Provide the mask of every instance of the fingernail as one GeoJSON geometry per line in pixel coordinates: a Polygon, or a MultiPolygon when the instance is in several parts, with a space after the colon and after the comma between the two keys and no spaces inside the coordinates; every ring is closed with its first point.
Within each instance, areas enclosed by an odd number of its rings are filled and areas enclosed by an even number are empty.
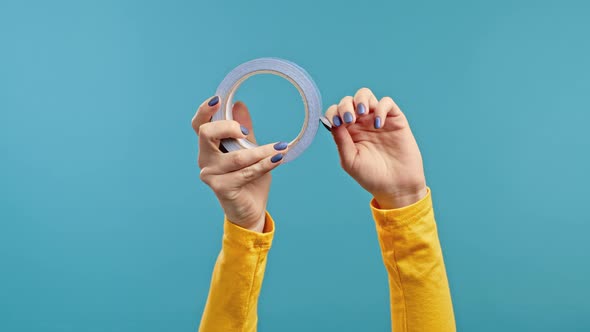
{"type": "Polygon", "coordinates": [[[333,122],[334,126],[339,127],[342,123],[342,122],[341,118],[337,115],[336,114],[333,118],[333,122]]]}
{"type": "Polygon", "coordinates": [[[364,104],[360,103],[357,106],[357,113],[360,115],[364,114],[366,112],[366,108],[365,108],[364,104]]]}
{"type": "Polygon", "coordinates": [[[381,126],[381,118],[378,116],[377,116],[374,121],[374,125],[375,129],[379,129],[381,126]]]}
{"type": "Polygon", "coordinates": [[[353,117],[352,113],[348,112],[347,111],[344,115],[344,119],[345,123],[351,123],[353,121],[353,117]]]}
{"type": "Polygon", "coordinates": [[[283,159],[283,155],[284,154],[280,153],[275,155],[271,158],[271,162],[273,163],[276,163],[282,160],[283,159]]]}
{"type": "Polygon", "coordinates": [[[217,105],[219,101],[219,97],[217,96],[215,96],[209,100],[208,105],[209,106],[211,107],[217,105]]]}
{"type": "Polygon", "coordinates": [[[249,131],[246,127],[242,126],[241,127],[241,131],[244,135],[248,135],[249,133],[249,131]]]}
{"type": "Polygon", "coordinates": [[[274,149],[278,151],[284,150],[288,147],[288,143],[286,142],[279,142],[274,145],[274,149]]]}

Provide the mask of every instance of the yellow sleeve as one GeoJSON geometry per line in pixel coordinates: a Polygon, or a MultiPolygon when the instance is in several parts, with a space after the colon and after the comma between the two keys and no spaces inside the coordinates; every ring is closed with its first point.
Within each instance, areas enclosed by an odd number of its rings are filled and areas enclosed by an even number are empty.
{"type": "Polygon", "coordinates": [[[235,331],[244,332],[256,331],[257,321],[257,304],[265,270],[268,252],[271,246],[274,233],[274,222],[267,212],[264,232],[260,233],[247,230],[225,220],[222,247],[214,268],[208,298],[199,328],[199,332],[214,332],[218,331],[229,332],[235,331]]]}
{"type": "Polygon", "coordinates": [[[436,226],[432,204],[430,188],[427,195],[422,200],[404,208],[387,210],[380,209],[375,199],[371,201],[371,210],[376,223],[376,227],[384,261],[388,274],[390,293],[392,330],[396,332],[408,332],[415,331],[426,332],[435,331],[439,332],[456,331],[454,316],[450,292],[436,226]]]}

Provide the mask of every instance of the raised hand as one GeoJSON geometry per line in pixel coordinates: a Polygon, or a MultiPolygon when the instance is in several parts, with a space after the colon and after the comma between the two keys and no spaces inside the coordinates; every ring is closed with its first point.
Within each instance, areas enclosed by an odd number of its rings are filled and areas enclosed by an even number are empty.
{"type": "Polygon", "coordinates": [[[215,193],[229,221],[239,226],[253,231],[262,232],[264,227],[266,208],[271,180],[270,171],[279,165],[288,149],[287,143],[283,142],[265,145],[252,149],[245,149],[227,153],[223,153],[220,149],[220,140],[226,138],[246,138],[254,143],[255,141],[251,118],[245,104],[238,102],[233,106],[233,120],[225,120],[209,122],[212,116],[219,108],[219,97],[213,97],[201,105],[192,120],[192,126],[199,138],[199,147],[198,164],[201,169],[200,177],[215,193]]]}
{"type": "Polygon", "coordinates": [[[329,107],[325,115],[332,123],[332,134],[338,148],[342,167],[350,175],[364,188],[372,194],[381,208],[386,209],[398,208],[409,205],[423,198],[427,192],[421,154],[406,117],[390,97],[385,97],[379,100],[374,95],[372,91],[366,88],[359,89],[354,97],[350,96],[344,97],[339,104],[329,107]]]}

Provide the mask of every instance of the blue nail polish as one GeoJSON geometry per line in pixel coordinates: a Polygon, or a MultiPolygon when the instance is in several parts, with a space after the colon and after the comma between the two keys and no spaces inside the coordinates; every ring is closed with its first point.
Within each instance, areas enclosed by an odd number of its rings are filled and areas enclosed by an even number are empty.
{"type": "Polygon", "coordinates": [[[275,155],[271,158],[271,162],[273,163],[276,163],[282,160],[283,159],[283,155],[284,154],[280,153],[275,155]]]}
{"type": "Polygon", "coordinates": [[[339,127],[342,123],[342,122],[341,118],[337,115],[336,114],[333,118],[333,123],[335,127],[339,127]]]}
{"type": "Polygon", "coordinates": [[[209,99],[208,106],[210,106],[211,107],[217,105],[219,101],[219,97],[218,96],[214,96],[210,101],[209,99]]]}
{"type": "Polygon", "coordinates": [[[345,123],[351,123],[353,121],[353,117],[352,113],[348,112],[347,111],[344,115],[344,119],[345,123]]]}
{"type": "Polygon", "coordinates": [[[374,121],[374,125],[375,129],[379,129],[381,126],[381,118],[378,116],[377,116],[374,121]]]}
{"type": "Polygon", "coordinates": [[[246,127],[242,126],[241,127],[241,131],[244,135],[248,135],[249,133],[249,131],[246,127]]]}
{"type": "Polygon", "coordinates": [[[274,145],[274,149],[278,151],[284,150],[288,147],[288,143],[286,142],[279,142],[274,145]]]}
{"type": "Polygon", "coordinates": [[[365,114],[366,110],[365,105],[361,103],[360,102],[357,106],[357,114],[361,115],[364,114],[365,114]]]}

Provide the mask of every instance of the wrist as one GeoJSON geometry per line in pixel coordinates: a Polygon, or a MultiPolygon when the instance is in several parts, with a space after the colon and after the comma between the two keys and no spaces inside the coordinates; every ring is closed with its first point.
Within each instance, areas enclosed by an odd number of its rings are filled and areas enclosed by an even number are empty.
{"type": "Polygon", "coordinates": [[[246,220],[242,220],[236,219],[236,221],[232,220],[232,218],[228,217],[228,221],[237,226],[244,229],[255,232],[260,233],[264,233],[264,229],[266,221],[266,211],[263,211],[263,212],[258,218],[254,219],[246,220]]]}
{"type": "Polygon", "coordinates": [[[263,233],[266,219],[266,211],[264,211],[260,217],[259,216],[258,220],[251,225],[246,227],[243,228],[245,228],[251,231],[253,231],[259,233],[263,233]]]}
{"type": "Polygon", "coordinates": [[[428,190],[425,184],[417,188],[409,190],[402,190],[391,193],[379,193],[373,195],[377,203],[381,209],[397,209],[405,207],[413,204],[419,201],[424,198],[428,194],[428,190]]]}

